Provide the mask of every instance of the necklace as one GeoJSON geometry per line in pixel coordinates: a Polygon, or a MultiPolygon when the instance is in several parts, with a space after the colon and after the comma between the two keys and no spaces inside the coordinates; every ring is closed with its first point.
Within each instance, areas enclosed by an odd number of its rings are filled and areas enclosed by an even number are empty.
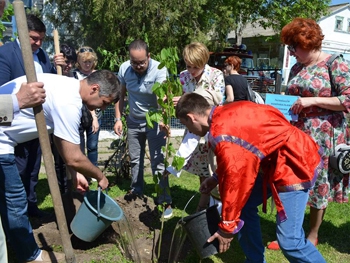
{"type": "Polygon", "coordinates": [[[317,64],[319,60],[320,56],[322,52],[323,51],[320,51],[316,61],[315,64],[317,64]]]}
{"type": "Polygon", "coordinates": [[[307,64],[304,64],[303,67],[306,68],[310,66],[315,65],[318,63],[320,56],[322,52],[323,51],[319,51],[319,53],[317,59],[316,58],[315,62],[311,62],[307,64]]]}

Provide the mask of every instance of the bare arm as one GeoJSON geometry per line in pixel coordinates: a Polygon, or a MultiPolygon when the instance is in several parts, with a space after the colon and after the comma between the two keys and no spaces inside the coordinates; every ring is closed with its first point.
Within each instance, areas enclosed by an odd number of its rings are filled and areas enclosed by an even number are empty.
{"type": "Polygon", "coordinates": [[[57,148],[59,152],[66,164],[77,172],[89,177],[97,179],[99,185],[102,189],[106,189],[108,186],[108,179],[105,177],[100,169],[92,164],[89,160],[82,152],[79,145],[71,143],[55,136],[54,137],[54,141],[57,148]]]}
{"type": "MultiPolygon", "coordinates": [[[[115,118],[119,118],[120,120],[123,111],[124,109],[124,101],[126,93],[126,87],[127,86],[123,85],[121,90],[120,97],[119,101],[115,104],[115,118]]],[[[116,121],[114,127],[114,132],[118,135],[120,136],[122,133],[122,123],[119,119],[119,121],[116,121]]]]}
{"type": "Polygon", "coordinates": [[[92,122],[92,130],[93,134],[97,133],[100,127],[99,126],[98,118],[96,114],[95,110],[90,111],[91,114],[93,119],[92,122]]]}
{"type": "Polygon", "coordinates": [[[226,98],[225,103],[232,102],[234,101],[234,97],[233,88],[231,85],[226,85],[225,88],[226,94],[226,98]]]}
{"type": "Polygon", "coordinates": [[[341,104],[340,100],[336,97],[300,97],[302,98],[298,98],[291,108],[294,114],[298,114],[305,108],[313,106],[318,106],[318,107],[334,111],[344,111],[345,107],[341,104]]]}

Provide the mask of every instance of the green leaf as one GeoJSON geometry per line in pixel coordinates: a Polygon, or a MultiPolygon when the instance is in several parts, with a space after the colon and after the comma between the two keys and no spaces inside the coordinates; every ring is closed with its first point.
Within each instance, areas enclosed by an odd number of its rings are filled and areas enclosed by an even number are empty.
{"type": "Polygon", "coordinates": [[[150,116],[149,117],[149,113],[146,113],[146,118],[147,126],[153,128],[153,126],[154,128],[153,123],[150,116]]]}
{"type": "Polygon", "coordinates": [[[181,170],[183,167],[185,162],[185,158],[177,156],[174,156],[173,160],[172,165],[176,170],[181,170]]]}

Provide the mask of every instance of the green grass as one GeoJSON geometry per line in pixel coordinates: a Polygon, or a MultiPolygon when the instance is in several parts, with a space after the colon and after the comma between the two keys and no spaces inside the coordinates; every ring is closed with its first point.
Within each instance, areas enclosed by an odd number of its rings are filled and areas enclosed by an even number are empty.
{"type": "MultiPolygon", "coordinates": [[[[350,262],[350,243],[349,239],[350,227],[350,204],[344,204],[330,203],[320,230],[319,237],[319,244],[317,247],[328,263],[343,263],[350,262]]],[[[180,178],[170,177],[171,193],[173,198],[174,212],[173,218],[166,220],[164,231],[173,232],[177,223],[181,217],[194,212],[196,208],[199,198],[199,181],[198,177],[190,174],[183,174],[180,178]],[[194,195],[194,199],[190,202],[185,212],[183,210],[187,202],[194,195]]],[[[230,250],[225,253],[213,256],[207,259],[202,260],[203,263],[209,263],[232,262],[236,263],[244,262],[244,255],[235,237],[231,246],[230,250]]],[[[263,236],[263,240],[264,244],[275,239],[275,212],[270,213],[270,206],[267,214],[262,213],[260,208],[261,221],[263,236]]],[[[52,202],[47,183],[46,175],[40,174],[39,184],[37,188],[38,199],[40,208],[46,211],[53,211],[52,202]]],[[[124,195],[129,188],[130,181],[123,179],[122,182],[111,187],[108,193],[113,198],[124,195]]],[[[280,251],[272,251],[266,250],[266,258],[267,262],[277,263],[288,262],[284,257],[280,251]]],[[[154,191],[154,183],[151,175],[145,175],[146,184],[145,193],[149,196],[155,196],[154,191]]],[[[117,247],[108,251],[104,250],[104,255],[106,255],[104,262],[113,262],[113,257],[120,253],[117,247]]],[[[191,251],[184,263],[200,262],[200,260],[195,251],[191,251]]],[[[309,213],[307,208],[305,215],[304,228],[307,234],[309,222],[309,213]]],[[[112,176],[107,178],[112,182],[116,179],[112,176]]],[[[92,187],[96,187],[96,183],[92,187]]]]}

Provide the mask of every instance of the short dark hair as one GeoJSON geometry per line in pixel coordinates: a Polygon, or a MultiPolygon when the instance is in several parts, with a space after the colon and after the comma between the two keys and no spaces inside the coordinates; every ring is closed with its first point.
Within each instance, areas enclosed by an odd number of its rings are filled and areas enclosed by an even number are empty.
{"type": "Polygon", "coordinates": [[[71,60],[75,62],[77,61],[77,56],[76,51],[74,47],[68,44],[63,43],[63,44],[60,45],[60,52],[63,53],[63,54],[66,59],[71,60]]]}
{"type": "Polygon", "coordinates": [[[44,33],[46,33],[46,28],[44,24],[38,17],[33,14],[28,14],[26,15],[28,27],[28,31],[34,31],[44,33]]]}
{"type": "Polygon", "coordinates": [[[112,72],[108,70],[97,70],[92,73],[88,76],[86,78],[88,85],[97,84],[100,86],[99,97],[104,96],[108,97],[111,96],[114,98],[114,102],[116,102],[119,100],[121,89],[121,85],[119,80],[117,76],[112,72]]]}
{"type": "Polygon", "coordinates": [[[177,118],[187,118],[187,114],[189,113],[193,113],[201,115],[204,115],[206,110],[211,108],[211,107],[207,100],[202,96],[198,94],[194,93],[186,93],[181,96],[181,97],[176,106],[175,112],[177,118]]]}
{"type": "Polygon", "coordinates": [[[149,48],[146,42],[142,40],[138,39],[133,41],[129,44],[129,49],[128,47],[129,53],[131,49],[136,50],[145,50],[147,55],[149,54],[149,48]]]}

